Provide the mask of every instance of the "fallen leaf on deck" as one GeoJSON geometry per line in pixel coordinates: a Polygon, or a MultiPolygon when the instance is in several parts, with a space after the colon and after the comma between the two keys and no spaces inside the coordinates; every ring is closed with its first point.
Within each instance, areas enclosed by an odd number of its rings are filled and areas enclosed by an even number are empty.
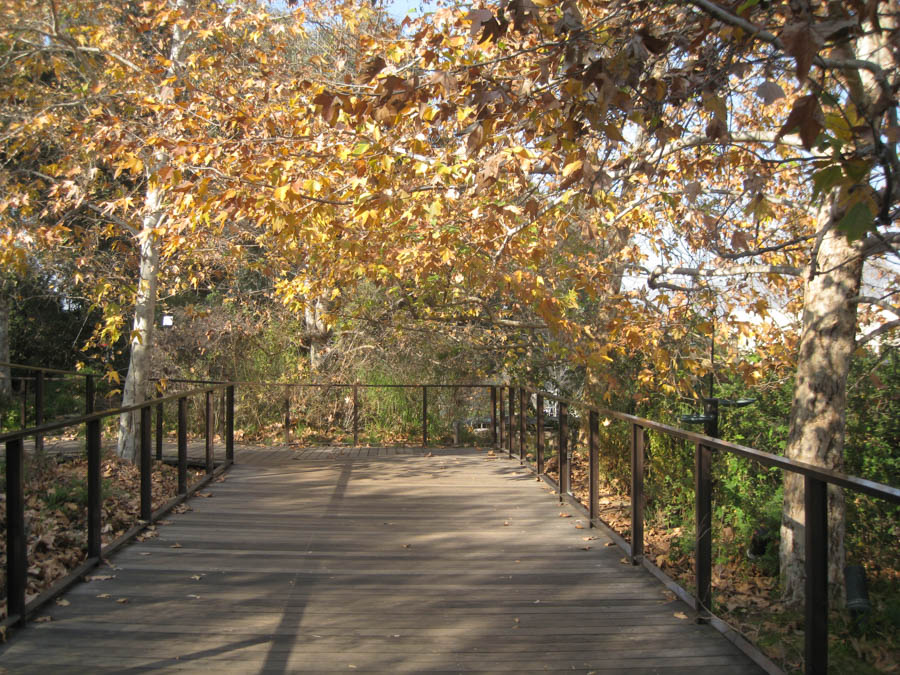
{"type": "Polygon", "coordinates": [[[129,601],[129,599],[125,597],[124,597],[116,599],[118,600],[115,601],[120,604],[127,604],[129,601]]]}
{"type": "Polygon", "coordinates": [[[683,612],[679,611],[680,612],[675,612],[673,615],[674,617],[683,620],[687,620],[688,616],[683,612]]]}
{"type": "Polygon", "coordinates": [[[620,559],[619,563],[625,565],[629,565],[632,563],[631,562],[628,557],[624,557],[620,559]]]}
{"type": "Polygon", "coordinates": [[[115,578],[115,575],[90,575],[85,577],[85,581],[102,581],[111,579],[115,578]]]}
{"type": "Polygon", "coordinates": [[[581,549],[582,550],[588,551],[592,549],[593,548],[589,545],[585,545],[587,546],[582,546],[581,549]]]}
{"type": "Polygon", "coordinates": [[[181,547],[183,546],[176,542],[169,547],[171,548],[183,548],[181,547]]]}
{"type": "Polygon", "coordinates": [[[205,575],[201,574],[195,574],[197,575],[192,575],[190,578],[193,580],[200,580],[205,575]]]}
{"type": "Polygon", "coordinates": [[[559,515],[560,518],[570,518],[571,516],[571,514],[563,512],[560,512],[559,515]]]}
{"type": "Polygon", "coordinates": [[[95,596],[96,597],[102,599],[106,599],[111,597],[112,596],[108,593],[102,593],[95,596]]]}
{"type": "Polygon", "coordinates": [[[610,541],[603,544],[607,547],[611,547],[616,545],[615,542],[610,541]]]}
{"type": "Polygon", "coordinates": [[[44,615],[46,616],[37,617],[34,621],[34,623],[45,623],[50,622],[53,620],[51,616],[44,615]]]}
{"type": "Polygon", "coordinates": [[[58,598],[56,601],[56,605],[63,607],[69,606],[71,603],[67,600],[63,598],[58,598]]]}
{"type": "Polygon", "coordinates": [[[213,495],[210,493],[201,493],[199,492],[195,494],[196,497],[207,498],[211,498],[213,495]]]}

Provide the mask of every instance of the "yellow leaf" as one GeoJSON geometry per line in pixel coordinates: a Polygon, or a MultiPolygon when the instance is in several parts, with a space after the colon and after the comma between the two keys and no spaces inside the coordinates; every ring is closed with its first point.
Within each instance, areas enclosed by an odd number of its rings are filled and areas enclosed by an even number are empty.
{"type": "Polygon", "coordinates": [[[563,170],[563,177],[565,178],[582,168],[584,162],[580,159],[578,159],[566,165],[563,170]]]}
{"type": "Polygon", "coordinates": [[[274,194],[275,198],[279,201],[286,201],[288,192],[290,189],[290,184],[286,184],[279,187],[274,190],[274,194]]]}

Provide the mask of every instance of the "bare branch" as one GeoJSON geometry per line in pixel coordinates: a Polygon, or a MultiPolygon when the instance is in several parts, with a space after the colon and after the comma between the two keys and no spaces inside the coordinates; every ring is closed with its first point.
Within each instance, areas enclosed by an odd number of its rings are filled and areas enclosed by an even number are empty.
{"type": "Polygon", "coordinates": [[[900,318],[886,323],[873,330],[864,336],[858,339],[856,343],[857,348],[862,346],[888,332],[892,331],[893,329],[900,328],[900,318]]]}

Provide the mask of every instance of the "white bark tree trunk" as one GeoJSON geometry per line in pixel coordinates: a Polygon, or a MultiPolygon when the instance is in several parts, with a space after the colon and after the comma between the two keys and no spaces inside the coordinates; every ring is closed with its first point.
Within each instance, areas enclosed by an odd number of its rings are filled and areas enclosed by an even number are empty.
{"type": "MultiPolygon", "coordinates": [[[[146,400],[149,384],[159,265],[159,237],[154,231],[163,218],[162,205],[162,192],[159,188],[148,190],[145,200],[146,213],[140,235],[140,279],[135,302],[135,312],[131,337],[129,367],[123,390],[122,407],[138,404],[146,400]]],[[[117,448],[118,456],[133,463],[138,455],[139,412],[131,412],[120,415],[117,448]]]]}
{"type": "MultiPolygon", "coordinates": [[[[155,152],[147,170],[148,186],[144,201],[144,214],[138,239],[140,246],[140,279],[135,302],[135,311],[131,341],[129,368],[123,389],[122,407],[134,405],[145,401],[148,393],[152,365],[153,331],[155,315],[159,269],[160,239],[157,230],[165,220],[165,189],[150,178],[171,159],[168,154],[162,150],[155,152]]],[[[117,454],[123,459],[134,462],[139,454],[139,412],[120,414],[117,444],[117,454]]],[[[175,24],[169,52],[170,66],[167,70],[167,76],[176,75],[188,35],[179,25],[175,24]]],[[[188,0],[177,0],[172,4],[182,11],[188,7],[188,0]]]]}
{"type": "MultiPolygon", "coordinates": [[[[816,272],[805,285],[803,324],[794,392],[790,414],[789,435],[785,453],[788,458],[836,470],[842,470],[846,415],[845,411],[847,379],[856,336],[856,304],[848,301],[859,294],[863,263],[859,253],[859,243],[850,243],[843,234],[832,227],[822,241],[816,260],[816,272]]],[[[804,596],[805,571],[804,530],[804,478],[796,474],[785,473],[780,547],[780,568],[785,597],[789,602],[800,602],[804,596]]],[[[843,586],[844,547],[844,500],[842,490],[830,486],[828,495],[829,555],[829,580],[839,588],[843,586]]]]}

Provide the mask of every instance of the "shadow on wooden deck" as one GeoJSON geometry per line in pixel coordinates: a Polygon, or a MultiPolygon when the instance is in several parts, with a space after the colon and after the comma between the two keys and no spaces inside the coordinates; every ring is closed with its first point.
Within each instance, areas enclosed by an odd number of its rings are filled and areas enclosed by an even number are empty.
{"type": "Polygon", "coordinates": [[[603,673],[757,673],[762,671],[713,628],[684,619],[692,612],[642,568],[621,563],[623,552],[576,514],[566,519],[556,497],[517,462],[472,449],[360,448],[238,448],[234,467],[202,497],[191,499],[191,512],[175,515],[158,528],[159,536],[127,547],[45,614],[52,620],[31,623],[0,648],[0,664],[10,672],[75,672],[200,671],[287,673],[300,671],[465,672],[569,671],[603,673]]]}

